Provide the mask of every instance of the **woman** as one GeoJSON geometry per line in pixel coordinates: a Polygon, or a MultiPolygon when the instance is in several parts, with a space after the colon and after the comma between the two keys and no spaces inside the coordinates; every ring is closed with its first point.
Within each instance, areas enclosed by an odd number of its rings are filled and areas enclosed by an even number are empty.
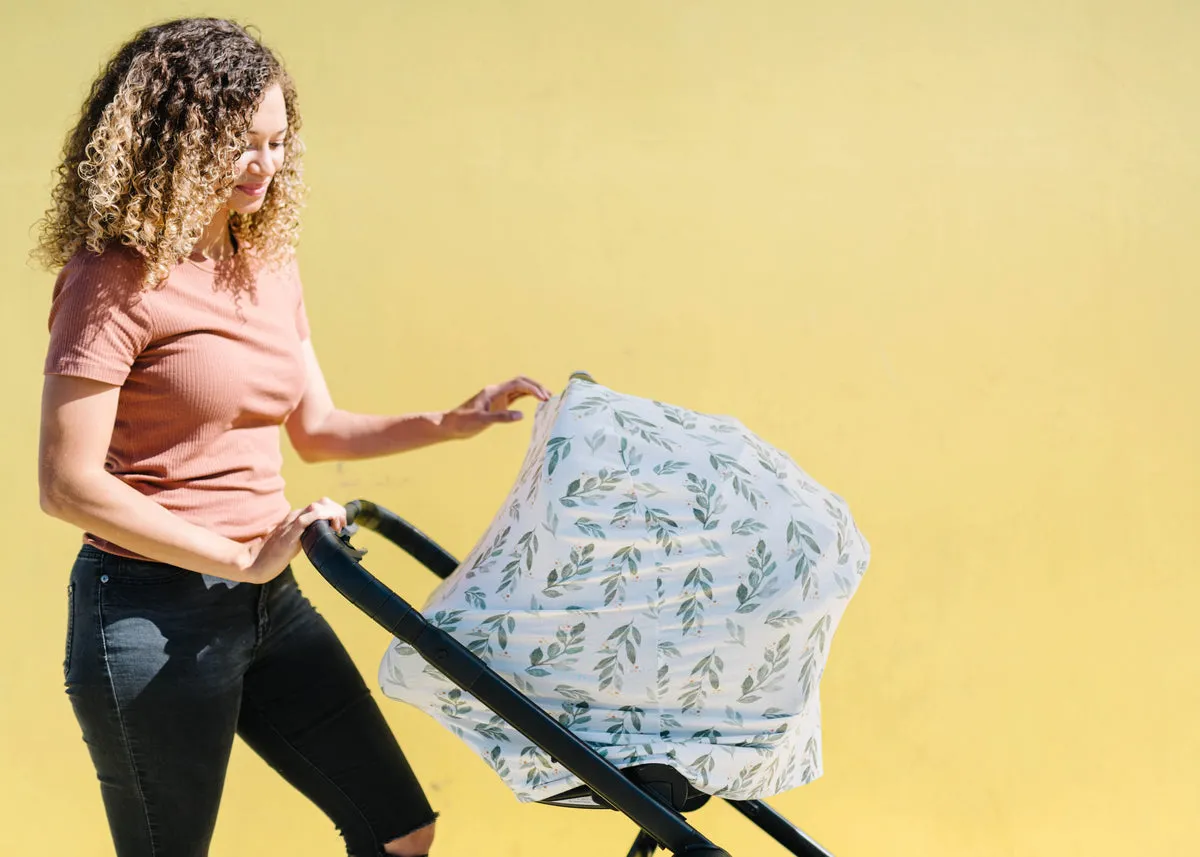
{"type": "Polygon", "coordinates": [[[187,19],[147,28],[121,49],[94,84],[67,143],[52,206],[42,225],[40,251],[46,263],[61,268],[52,304],[43,401],[39,474],[43,509],[85,531],[84,544],[71,571],[66,686],[97,772],[117,854],[169,857],[207,853],[234,733],[331,817],[353,855],[425,855],[432,843],[435,816],[356,668],[329,627],[300,593],[289,566],[304,528],[317,519],[344,526],[344,510],[326,498],[292,511],[283,496],[279,425],[305,461],[374,457],[477,433],[493,423],[519,419],[511,404],[522,397],[549,398],[544,387],[524,377],[489,387],[451,411],[394,417],[358,415],[335,409],[311,344],[293,248],[302,189],[295,89],[276,57],[238,25],[219,19],[187,19]]]}

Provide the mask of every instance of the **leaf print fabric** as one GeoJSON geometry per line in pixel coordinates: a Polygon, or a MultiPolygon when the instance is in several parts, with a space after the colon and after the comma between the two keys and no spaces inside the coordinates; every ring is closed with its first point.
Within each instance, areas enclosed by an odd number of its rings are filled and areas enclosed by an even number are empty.
{"type": "MultiPolygon", "coordinates": [[[[563,393],[540,406],[523,467],[500,512],[461,566],[432,593],[422,612],[619,768],[646,763],[671,764],[703,792],[740,800],[767,797],[811,781],[822,773],[819,685],[835,628],[868,563],[869,549],[842,499],[816,483],[789,458],[730,417],[712,416],[616,392],[584,378],[573,378],[563,393]]],[[[423,709],[469,744],[524,802],[544,799],[580,784],[576,778],[430,666],[409,645],[394,639],[379,667],[383,693],[423,709]]]]}

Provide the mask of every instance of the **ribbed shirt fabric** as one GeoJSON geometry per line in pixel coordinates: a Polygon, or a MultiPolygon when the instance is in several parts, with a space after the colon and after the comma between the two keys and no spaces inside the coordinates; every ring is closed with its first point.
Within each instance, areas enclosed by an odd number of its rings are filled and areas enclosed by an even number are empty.
{"type": "MultiPolygon", "coordinates": [[[[272,269],[249,261],[248,288],[233,289],[211,260],[184,260],[158,288],[143,290],[140,257],[130,250],[116,247],[99,255],[81,251],[61,270],[55,286],[49,320],[50,339],[44,373],[88,378],[122,388],[105,469],[181,518],[236,541],[249,542],[264,536],[289,513],[281,471],[280,426],[301,400],[307,378],[301,344],[310,335],[296,262],[272,269]]],[[[86,533],[85,541],[111,553],[137,557],[136,553],[86,533]]]]}

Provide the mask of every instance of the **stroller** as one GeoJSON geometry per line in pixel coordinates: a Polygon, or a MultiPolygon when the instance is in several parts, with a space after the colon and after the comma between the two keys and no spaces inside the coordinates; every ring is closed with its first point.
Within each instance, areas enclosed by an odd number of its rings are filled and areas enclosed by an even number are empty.
{"type": "MultiPolygon", "coordinates": [[[[348,528],[337,534],[326,522],[318,522],[309,527],[300,541],[311,564],[336,590],[395,637],[397,646],[419,656],[423,671],[457,687],[452,694],[468,694],[496,716],[486,731],[490,736],[502,726],[516,736],[521,736],[558,768],[573,786],[564,790],[548,789],[521,798],[559,807],[613,809],[627,815],[640,829],[627,857],[652,857],[659,847],[677,855],[727,857],[727,852],[715,845],[688,823],[683,815],[707,803],[716,789],[702,791],[694,785],[695,778],[685,778],[673,753],[638,763],[613,762],[603,749],[596,748],[546,711],[545,697],[535,702],[532,686],[516,675],[511,683],[478,654],[480,648],[464,645],[432,615],[428,619],[365,569],[360,562],[365,552],[354,548],[351,540],[360,526],[377,532],[443,579],[444,596],[451,599],[463,576],[473,577],[474,599],[480,599],[478,582],[486,579],[486,558],[500,555],[493,549],[493,533],[487,533],[465,564],[461,563],[415,527],[377,504],[361,499],[346,504],[348,528]]],[[[571,428],[593,430],[604,404],[616,417],[617,424],[654,441],[664,449],[670,449],[671,425],[660,433],[653,426],[654,408],[665,409],[673,427],[692,426],[691,418],[684,422],[682,410],[656,402],[633,401],[598,386],[585,374],[575,374],[562,397],[550,410],[540,410],[533,443],[514,494],[520,489],[522,499],[532,499],[538,492],[539,484],[558,467],[559,481],[545,497],[558,497],[572,474],[563,462],[570,441],[564,442],[564,432],[571,428]]],[[[726,801],[794,855],[806,857],[830,857],[827,852],[760,799],[734,799],[737,790],[726,791],[726,801]]],[[[589,517],[580,529],[588,534],[589,550],[599,546],[598,554],[604,552],[606,543],[595,522],[595,513],[606,511],[598,501],[589,505],[589,517]]],[[[492,528],[520,532],[521,527],[513,527],[521,504],[510,500],[492,528]]],[[[762,462],[774,478],[796,484],[792,474],[801,472],[787,459],[787,481],[782,458],[762,462]]],[[[743,471],[736,460],[721,460],[721,449],[728,449],[727,441],[713,441],[703,453],[714,453],[714,466],[732,467],[734,477],[743,471]]],[[[706,492],[710,502],[695,516],[710,536],[716,531],[709,522],[715,501],[714,483],[706,492]]],[[[611,446],[615,451],[619,440],[620,461],[628,462],[634,451],[619,431],[610,431],[611,446]]],[[[854,553],[838,537],[833,555],[841,553],[842,573],[854,564],[846,558],[854,553]]],[[[566,508],[581,499],[580,484],[576,479],[565,490],[566,508]]],[[[623,520],[620,536],[624,541],[640,538],[628,522],[623,520]]],[[[661,527],[661,507],[671,507],[669,491],[666,501],[655,501],[655,526],[661,527]]],[[[529,669],[530,675],[539,676],[545,663],[540,649],[532,661],[539,669],[529,669]]],[[[797,570],[812,571],[811,563],[801,554],[797,570]]],[[[759,456],[767,453],[754,436],[747,435],[759,456]]],[[[760,572],[755,583],[758,592],[769,591],[760,572]]],[[[667,534],[686,539],[688,524],[667,534]]],[[[749,497],[755,490],[743,476],[742,493],[749,497]]],[[[738,601],[751,600],[744,586],[738,588],[738,601]]],[[[598,431],[591,443],[594,455],[601,445],[598,431]]],[[[667,556],[667,570],[679,556],[678,542],[673,557],[667,556]]],[[[689,491],[696,491],[696,476],[689,473],[689,491]]],[[[562,570],[557,563],[550,580],[557,581],[562,570]]],[[[571,542],[560,532],[553,544],[571,542]]],[[[853,584],[838,576],[839,586],[852,588],[853,584]]],[[[796,497],[796,503],[808,504],[810,496],[796,497]]],[[[839,532],[853,532],[847,520],[839,532]]],[[[541,507],[543,497],[536,503],[527,503],[527,508],[541,507]]],[[[671,467],[654,471],[663,474],[672,473],[671,467]]],[[[788,526],[788,541],[792,542],[793,526],[788,526]]],[[[865,566],[865,560],[856,567],[859,576],[865,566]]],[[[758,695],[744,695],[744,699],[758,700],[758,695]]],[[[826,498],[835,496],[821,494],[822,502],[829,504],[826,498]]],[[[554,550],[541,546],[545,556],[554,550]]],[[[798,545],[801,531],[794,529],[798,545]]],[[[752,622],[762,624],[762,619],[750,618],[752,622]]],[[[514,582],[510,573],[506,587],[514,582]]],[[[454,724],[445,724],[461,734],[454,724]]],[[[671,512],[682,523],[682,515],[671,512]]],[[[643,550],[655,550],[650,543],[643,550]]],[[[666,575],[661,563],[657,570],[666,575]]],[[[564,598],[553,602],[562,606],[564,598]]],[[[833,632],[826,617],[826,628],[833,632]]],[[[805,477],[804,486],[812,486],[805,477]]],[[[538,609],[529,614],[538,617],[538,609]]],[[[711,547],[712,541],[701,539],[711,547]]]]}

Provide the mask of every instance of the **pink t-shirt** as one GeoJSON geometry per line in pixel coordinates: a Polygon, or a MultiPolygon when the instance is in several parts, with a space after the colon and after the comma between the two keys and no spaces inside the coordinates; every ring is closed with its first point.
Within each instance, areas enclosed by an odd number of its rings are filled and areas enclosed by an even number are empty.
{"type": "MultiPolygon", "coordinates": [[[[242,543],[265,536],[291,509],[284,495],[279,427],[301,400],[307,378],[301,344],[310,335],[296,263],[254,271],[251,290],[231,290],[212,262],[183,261],[156,289],[142,290],[140,256],[122,247],[100,254],[80,252],[63,268],[56,282],[49,322],[50,340],[44,373],[87,378],[122,387],[105,469],[182,518],[242,543]]],[[[133,557],[137,554],[88,534],[84,540],[104,550],[133,557]]]]}

